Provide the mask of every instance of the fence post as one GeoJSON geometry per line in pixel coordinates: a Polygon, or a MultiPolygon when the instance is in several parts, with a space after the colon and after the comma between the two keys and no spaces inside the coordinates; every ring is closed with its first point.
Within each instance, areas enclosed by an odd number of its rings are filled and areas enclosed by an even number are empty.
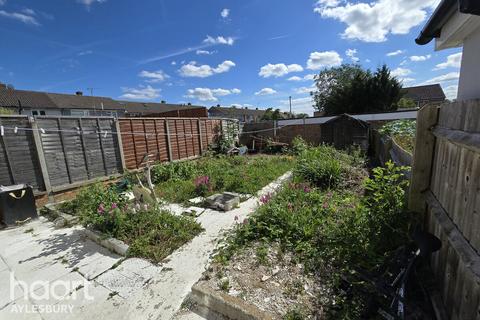
{"type": "Polygon", "coordinates": [[[202,134],[201,123],[201,119],[196,120],[198,121],[198,131],[200,151],[200,155],[203,155],[203,147],[202,134]]]}
{"type": "Polygon", "coordinates": [[[171,145],[171,141],[169,125],[169,122],[166,118],[165,121],[165,125],[167,141],[168,155],[170,163],[171,162],[173,161],[172,150],[171,145]]]}
{"type": "Polygon", "coordinates": [[[413,158],[412,171],[412,175],[409,193],[409,209],[412,211],[423,214],[426,208],[426,204],[425,197],[423,193],[429,188],[431,179],[431,173],[433,165],[433,158],[435,146],[435,138],[432,132],[432,127],[436,125],[438,121],[439,107],[435,106],[426,106],[419,110],[417,117],[415,146],[413,158]]]}
{"type": "Polygon", "coordinates": [[[52,189],[50,180],[47,168],[46,161],[42,145],[41,137],[39,131],[37,122],[34,120],[30,121],[34,140],[36,153],[38,158],[45,188],[48,195],[52,194],[52,189]]]}
{"type": "Polygon", "coordinates": [[[125,172],[127,168],[126,168],[124,152],[123,148],[123,144],[122,140],[120,124],[120,120],[118,118],[114,120],[117,136],[118,145],[121,162],[122,167],[122,171],[123,173],[125,172]]]}

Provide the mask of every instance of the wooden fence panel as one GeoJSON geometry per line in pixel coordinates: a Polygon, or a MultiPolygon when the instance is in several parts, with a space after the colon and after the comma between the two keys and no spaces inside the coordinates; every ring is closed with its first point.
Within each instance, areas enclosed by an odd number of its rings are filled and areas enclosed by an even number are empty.
{"type": "Polygon", "coordinates": [[[426,225],[429,230],[442,240],[443,248],[432,257],[431,263],[440,286],[448,317],[452,319],[479,319],[480,315],[480,187],[480,100],[456,102],[442,105],[438,112],[438,119],[432,107],[420,111],[417,121],[417,134],[409,202],[411,209],[423,214],[426,207],[426,225]]]}
{"type": "Polygon", "coordinates": [[[120,153],[120,148],[116,134],[116,126],[113,118],[86,118],[64,117],[39,117],[35,120],[40,131],[41,144],[46,163],[48,175],[53,191],[58,191],[81,185],[87,181],[118,174],[123,171],[120,153]]]}
{"type": "Polygon", "coordinates": [[[45,191],[41,170],[36,152],[32,130],[21,130],[24,129],[32,129],[27,116],[4,116],[0,118],[0,126],[4,126],[4,135],[0,137],[0,185],[25,184],[30,184],[35,191],[45,191]],[[15,127],[18,127],[15,134],[15,127]]]}
{"type": "MultiPolygon", "coordinates": [[[[155,161],[164,162],[181,160],[199,156],[209,147],[214,142],[221,129],[221,120],[212,119],[176,118],[135,118],[133,119],[119,119],[125,162],[127,169],[137,169],[143,166],[141,162],[146,153],[156,154],[155,161]]],[[[238,122],[234,123],[238,126],[238,122]]]]}

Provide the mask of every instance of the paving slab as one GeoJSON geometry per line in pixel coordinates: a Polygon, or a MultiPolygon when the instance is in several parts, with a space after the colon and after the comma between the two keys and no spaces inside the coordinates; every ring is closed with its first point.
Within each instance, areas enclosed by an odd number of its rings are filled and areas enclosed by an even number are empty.
{"type": "Polygon", "coordinates": [[[0,272],[0,290],[2,290],[0,296],[0,311],[4,308],[9,304],[22,297],[23,296],[23,292],[20,286],[16,282],[12,283],[11,280],[12,275],[9,269],[0,272]]]}
{"type": "MultiPolygon", "coordinates": [[[[25,302],[13,303],[8,306],[0,311],[0,320],[43,320],[39,312],[35,309],[33,304],[28,301],[25,302]]],[[[65,315],[63,315],[63,319],[65,319],[65,315]]]]}

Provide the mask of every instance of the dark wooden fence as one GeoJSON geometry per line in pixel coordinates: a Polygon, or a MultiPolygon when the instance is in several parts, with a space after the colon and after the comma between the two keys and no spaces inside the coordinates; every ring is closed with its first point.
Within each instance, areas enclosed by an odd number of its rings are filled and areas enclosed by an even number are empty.
{"type": "Polygon", "coordinates": [[[413,163],[409,202],[410,209],[425,215],[427,229],[442,240],[442,250],[433,255],[431,263],[440,286],[448,319],[479,319],[480,315],[480,157],[480,100],[444,104],[440,107],[425,107],[418,113],[416,143],[413,163]]]}
{"type": "Polygon", "coordinates": [[[52,117],[42,116],[31,118],[24,116],[0,116],[0,126],[3,130],[0,135],[0,185],[27,184],[32,185],[36,193],[62,191],[103,179],[108,179],[119,175],[126,169],[137,169],[144,165],[142,161],[146,154],[153,154],[158,162],[173,161],[199,157],[229,125],[239,126],[235,120],[180,118],[132,118],[118,119],[103,117],[52,117]]]}

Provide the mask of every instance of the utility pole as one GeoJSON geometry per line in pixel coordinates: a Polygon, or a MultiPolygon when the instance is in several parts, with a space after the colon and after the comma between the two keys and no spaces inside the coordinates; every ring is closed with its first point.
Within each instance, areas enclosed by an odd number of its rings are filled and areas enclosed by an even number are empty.
{"type": "Polygon", "coordinates": [[[289,117],[292,118],[292,98],[293,97],[289,96],[289,101],[290,109],[290,113],[289,117]]]}

